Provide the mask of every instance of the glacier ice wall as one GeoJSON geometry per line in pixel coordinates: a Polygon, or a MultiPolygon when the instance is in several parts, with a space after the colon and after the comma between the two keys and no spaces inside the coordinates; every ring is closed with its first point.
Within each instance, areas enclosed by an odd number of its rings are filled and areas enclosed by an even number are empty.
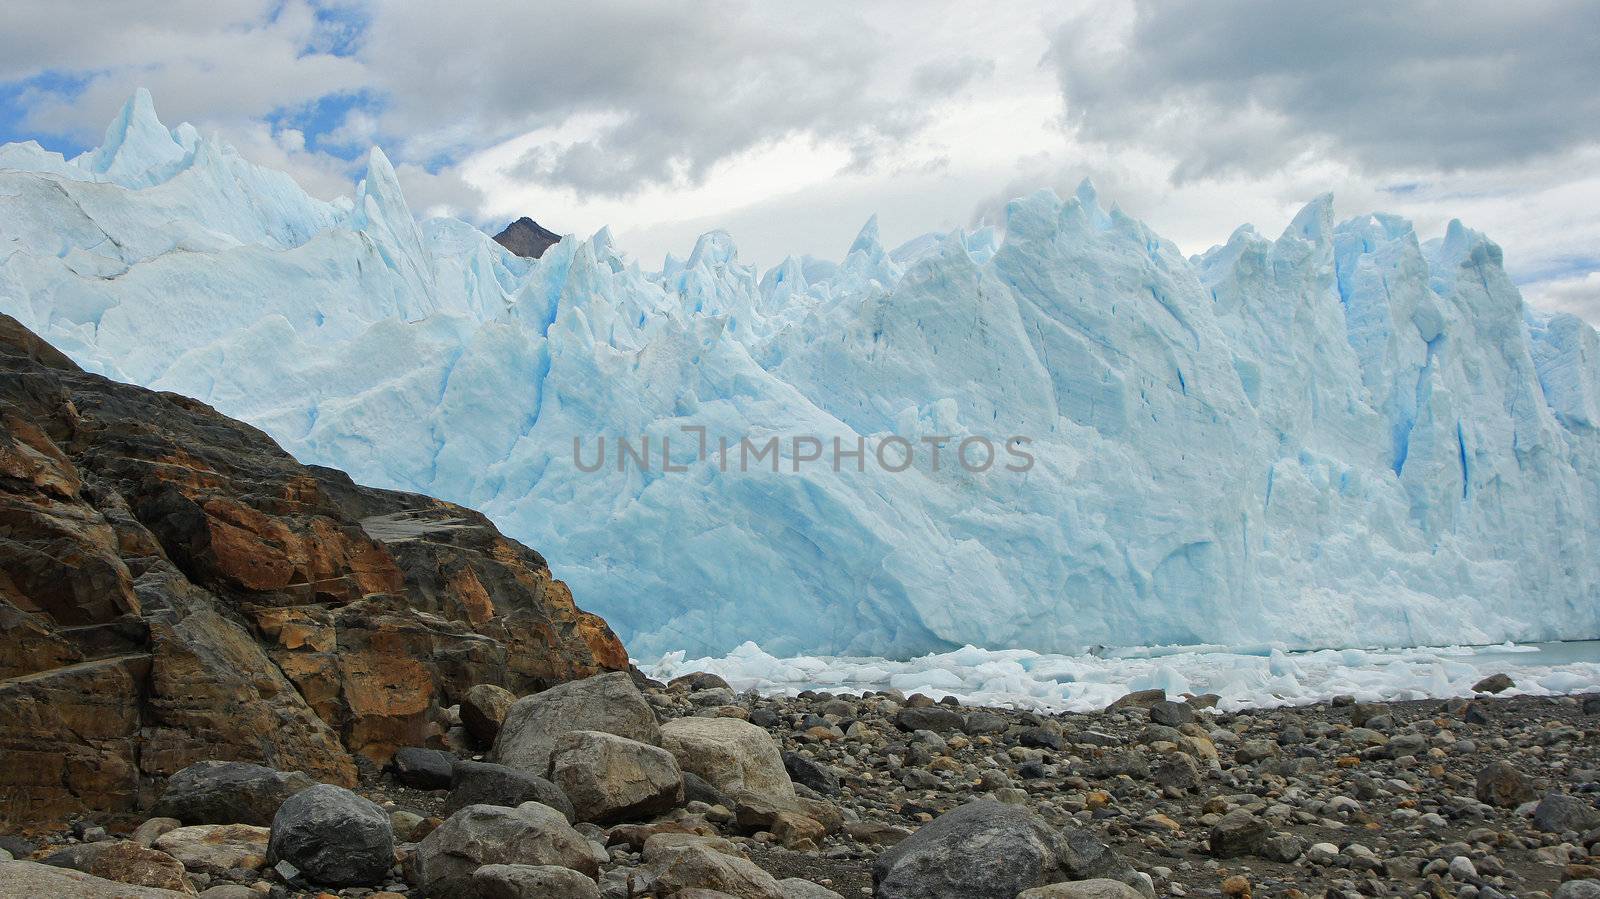
{"type": "Polygon", "coordinates": [[[372,485],[426,492],[482,508],[505,530],[541,549],[587,605],[609,618],[641,659],[674,649],[717,654],[752,638],[772,652],[901,655],[971,644],[1066,652],[1091,644],[1409,645],[1600,637],[1600,341],[1585,322],[1527,308],[1504,272],[1498,246],[1455,222],[1441,239],[1421,241],[1404,219],[1374,214],[1335,225],[1328,197],[1311,202],[1276,240],[1241,227],[1225,245],[1191,258],[1084,187],[1067,200],[1044,192],[1010,203],[1003,229],[926,236],[887,252],[870,221],[841,262],[791,258],[758,277],[719,231],[652,273],[623,258],[606,233],[564,240],[536,262],[514,257],[463,221],[413,219],[388,160],[375,148],[353,198],[325,204],[186,125],[168,130],[141,91],[110,127],[102,147],[70,161],[30,143],[0,146],[0,306],[95,372],[199,398],[263,428],[303,460],[340,467],[372,485]],[[648,435],[686,446],[685,425],[726,437],[901,438],[1027,435],[1037,464],[1028,472],[832,467],[724,472],[710,459],[683,471],[579,471],[572,439],[648,435]]]}

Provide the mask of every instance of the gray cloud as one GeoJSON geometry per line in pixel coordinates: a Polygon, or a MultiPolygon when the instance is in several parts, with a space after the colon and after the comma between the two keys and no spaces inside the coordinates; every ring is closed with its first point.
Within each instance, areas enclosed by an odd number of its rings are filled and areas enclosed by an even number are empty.
{"type": "Polygon", "coordinates": [[[701,180],[714,163],[754,146],[800,133],[849,144],[858,165],[870,162],[888,145],[921,126],[929,99],[957,90],[979,73],[971,71],[918,76],[918,92],[908,92],[884,72],[887,37],[850,6],[831,6],[824,16],[809,7],[794,11],[738,0],[707,3],[604,2],[543,8],[538,15],[492,0],[461,3],[444,18],[429,4],[384,7],[365,38],[362,56],[391,100],[382,120],[384,132],[406,135],[412,159],[560,123],[576,113],[596,113],[609,117],[598,133],[566,146],[538,148],[521,161],[519,174],[598,195],[620,195],[649,183],[701,180]]]}
{"type": "Polygon", "coordinates": [[[338,24],[319,20],[306,0],[284,2],[208,3],[187,0],[151,5],[92,0],[74,7],[71,24],[63,23],[61,4],[47,0],[17,0],[6,5],[6,28],[0,31],[0,82],[18,81],[49,72],[72,75],[83,81],[82,90],[33,90],[23,95],[27,126],[41,134],[62,135],[83,143],[96,144],[106,125],[136,87],[150,87],[163,116],[172,122],[190,121],[203,128],[225,128],[233,136],[273,110],[305,103],[329,93],[361,87],[365,72],[356,60],[308,51],[329,43],[338,24]]]}
{"type": "Polygon", "coordinates": [[[920,65],[912,72],[912,86],[919,94],[939,96],[949,95],[965,88],[978,78],[991,74],[995,68],[993,60],[969,55],[950,59],[934,60],[920,65]]]}
{"type": "Polygon", "coordinates": [[[1070,119],[1087,138],[1113,143],[1135,140],[1174,155],[1176,181],[1281,163],[1304,153],[1336,155],[1371,169],[1467,169],[1541,157],[1600,139],[1600,5],[1573,0],[1532,4],[1456,2],[1339,3],[1311,11],[1300,5],[1242,0],[1136,3],[1132,21],[1110,24],[1085,16],[1060,28],[1048,59],[1058,72],[1070,119]]]}

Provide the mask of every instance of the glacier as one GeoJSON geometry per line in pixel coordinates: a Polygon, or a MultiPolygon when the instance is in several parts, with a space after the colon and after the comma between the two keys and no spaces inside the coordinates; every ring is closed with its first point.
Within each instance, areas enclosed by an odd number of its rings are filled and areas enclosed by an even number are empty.
{"type": "Polygon", "coordinates": [[[302,461],[339,467],[375,486],[428,493],[483,509],[504,531],[539,549],[585,605],[609,619],[637,657],[725,653],[752,639],[774,655],[903,656],[976,646],[1063,654],[1104,645],[1274,644],[1284,648],[1394,647],[1600,637],[1600,338],[1579,318],[1529,308],[1505,273],[1499,246],[1458,222],[1426,241],[1404,219],[1375,213],[1335,224],[1330,197],[1314,199],[1276,239],[1241,226],[1225,244],[1191,257],[1084,186],[1066,199],[1046,191],[1010,202],[1002,227],[928,235],[888,250],[870,220],[840,261],[790,257],[764,273],[740,262],[730,235],[714,231],[652,272],[624,255],[608,231],[562,240],[536,261],[513,256],[463,220],[414,218],[388,159],[374,147],[352,196],[326,203],[188,125],[166,128],[141,90],[110,125],[102,146],[70,160],[30,142],[0,146],[0,307],[96,373],[197,398],[263,429],[302,461]],[[793,435],[829,442],[1026,437],[1035,463],[1029,470],[793,466],[793,435]],[[670,439],[683,469],[580,470],[573,448],[601,437],[670,439]],[[785,439],[784,464],[740,472],[688,456],[687,426],[717,438],[785,439]]]}

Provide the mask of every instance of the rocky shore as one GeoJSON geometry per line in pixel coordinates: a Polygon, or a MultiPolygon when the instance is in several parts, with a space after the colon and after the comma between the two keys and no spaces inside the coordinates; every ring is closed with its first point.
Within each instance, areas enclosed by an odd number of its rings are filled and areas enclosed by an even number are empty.
{"type": "Polygon", "coordinates": [[[1342,700],[1314,706],[1219,714],[1205,698],[1134,693],[1100,713],[1051,716],[887,693],[779,698],[736,693],[714,675],[689,675],[667,684],[616,671],[520,697],[498,687],[477,687],[442,712],[432,745],[402,748],[383,769],[364,760],[354,790],[243,763],[201,762],[169,778],[147,821],[115,835],[89,818],[34,842],[7,836],[0,847],[23,862],[0,863],[0,895],[275,897],[302,896],[441,897],[746,899],[1215,896],[1593,897],[1600,887],[1600,697],[1495,698],[1510,678],[1486,681],[1479,699],[1371,705],[1342,700]]]}

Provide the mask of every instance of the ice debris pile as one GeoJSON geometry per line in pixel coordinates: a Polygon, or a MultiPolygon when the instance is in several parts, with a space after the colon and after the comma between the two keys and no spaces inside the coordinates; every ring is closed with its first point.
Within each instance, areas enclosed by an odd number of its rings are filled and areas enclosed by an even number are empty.
{"type": "Polygon", "coordinates": [[[1310,704],[1348,695],[1363,703],[1468,697],[1486,676],[1508,672],[1514,683],[1503,695],[1545,696],[1600,692],[1600,642],[1393,649],[1386,650],[1330,649],[1287,653],[1275,647],[1155,647],[1077,655],[1043,654],[1024,649],[984,650],[973,646],[901,660],[820,656],[776,657],[749,642],[722,657],[689,659],[683,651],[668,653],[644,671],[661,681],[694,671],[721,675],[735,690],[792,696],[806,689],[855,694],[888,689],[937,697],[954,696],[964,704],[1055,712],[1099,711],[1130,692],[1161,688],[1170,696],[1217,694],[1222,710],[1310,704]]]}
{"type": "Polygon", "coordinates": [[[417,490],[484,509],[506,532],[539,548],[585,604],[615,624],[639,659],[674,650],[721,654],[753,638],[772,652],[901,655],[974,645],[1068,652],[1090,645],[1280,642],[1290,647],[1475,643],[1600,636],[1600,341],[1580,319],[1528,309],[1502,268],[1499,247],[1458,223],[1424,243],[1402,219],[1376,214],[1334,225],[1329,198],[1314,200],[1275,241],[1243,226],[1224,245],[1191,258],[1084,187],[1065,201],[1046,191],[1010,203],[1003,229],[926,236],[887,252],[870,221],[840,263],[794,257],[758,276],[720,231],[652,273],[625,259],[607,233],[562,241],[537,261],[514,257],[464,221],[413,219],[388,160],[375,148],[353,198],[324,203],[186,125],[168,130],[140,91],[92,151],[69,161],[30,142],[0,147],[0,306],[94,372],[199,398],[264,429],[302,460],[340,467],[374,486],[417,490]],[[872,446],[974,437],[1028,438],[1030,470],[863,466],[810,463],[795,473],[796,436],[872,446]],[[779,438],[783,459],[742,472],[692,457],[683,427],[703,427],[710,441],[779,438]],[[598,437],[651,438],[655,465],[583,471],[574,458],[575,437],[592,456],[598,437]],[[679,472],[661,468],[660,440],[670,438],[679,472]]]}

